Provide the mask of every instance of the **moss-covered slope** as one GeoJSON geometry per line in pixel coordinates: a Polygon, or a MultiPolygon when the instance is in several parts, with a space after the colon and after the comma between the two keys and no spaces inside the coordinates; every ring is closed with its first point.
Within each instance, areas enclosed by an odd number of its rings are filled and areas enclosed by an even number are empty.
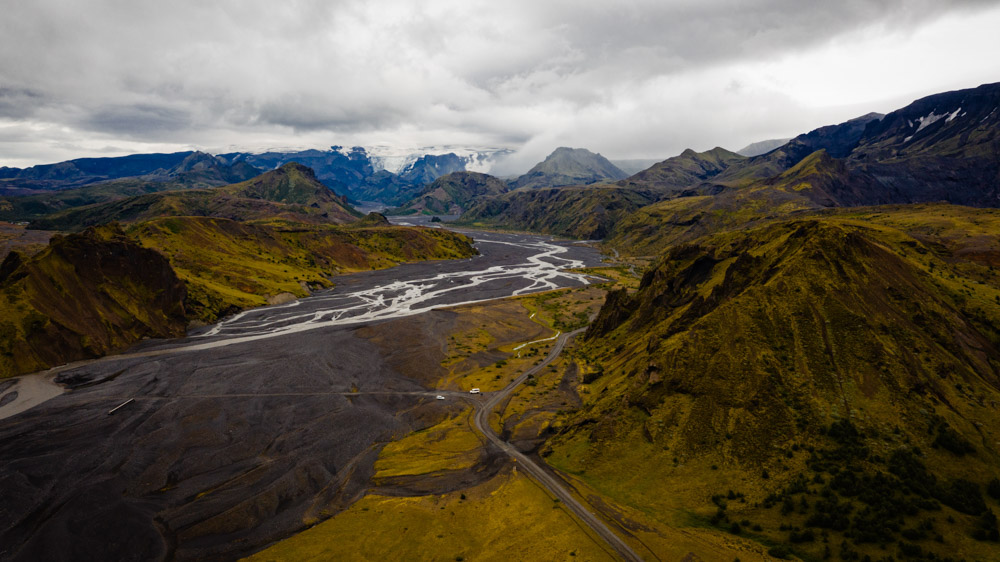
{"type": "Polygon", "coordinates": [[[552,464],[576,475],[610,498],[651,515],[664,525],[707,524],[744,534],[805,556],[823,558],[826,545],[850,560],[854,553],[911,557],[916,552],[979,559],[995,550],[996,522],[989,514],[1000,507],[986,492],[1000,471],[997,404],[1000,400],[1000,283],[991,266],[998,256],[996,218],[990,212],[967,220],[962,238],[928,207],[918,214],[906,208],[789,221],[707,237],[666,250],[634,295],[613,292],[588,334],[586,350],[602,367],[583,392],[584,406],[564,418],[564,429],[543,450],[552,464]]]}
{"type": "Polygon", "coordinates": [[[398,208],[391,210],[392,214],[420,214],[437,215],[460,214],[469,208],[475,201],[501,195],[509,190],[506,183],[499,179],[489,175],[475,172],[455,172],[438,178],[425,188],[421,194],[398,208]]]}
{"type": "Polygon", "coordinates": [[[306,297],[310,288],[330,287],[328,276],[339,273],[390,267],[402,262],[470,257],[476,253],[466,237],[446,230],[387,226],[347,227],[285,224],[271,225],[242,223],[225,219],[197,217],[160,218],[134,225],[127,232],[143,246],[156,250],[167,258],[187,287],[189,316],[207,322],[239,309],[266,304],[267,298],[284,292],[306,297]]]}
{"type": "Polygon", "coordinates": [[[518,230],[527,230],[584,239],[595,239],[604,238],[615,224],[624,217],[652,201],[648,196],[633,190],[610,186],[601,187],[542,189],[514,191],[476,204],[459,218],[458,223],[473,226],[506,228],[518,230]]]}
{"type": "Polygon", "coordinates": [[[168,263],[158,252],[141,247],[115,227],[102,227],[63,237],[54,238],[47,249],[30,259],[24,259],[16,252],[11,253],[0,267],[0,377],[36,370],[75,359],[96,357],[121,348],[145,337],[167,337],[183,335],[187,323],[184,308],[185,288],[168,263]]]}

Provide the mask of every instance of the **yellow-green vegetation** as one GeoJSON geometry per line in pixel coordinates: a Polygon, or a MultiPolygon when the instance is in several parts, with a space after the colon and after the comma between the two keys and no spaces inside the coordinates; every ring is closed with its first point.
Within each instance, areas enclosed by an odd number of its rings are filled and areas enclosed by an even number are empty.
{"type": "Polygon", "coordinates": [[[188,287],[188,314],[203,321],[212,321],[224,314],[238,309],[266,304],[267,297],[283,293],[307,296],[309,287],[322,288],[331,286],[328,276],[339,273],[390,267],[404,261],[463,258],[475,254],[467,238],[441,229],[422,229],[402,227],[380,227],[360,228],[282,223],[270,225],[241,223],[225,219],[196,217],[168,217],[132,225],[127,232],[142,245],[156,250],[168,258],[176,272],[188,287]]]}
{"type": "Polygon", "coordinates": [[[614,560],[571,516],[538,485],[515,471],[503,473],[485,483],[463,491],[440,495],[412,497],[366,496],[338,515],[248,558],[252,561],[361,560],[563,560],[567,561],[614,560]]]}
{"type": "Polygon", "coordinates": [[[185,288],[162,255],[139,246],[115,226],[87,230],[79,234],[54,237],[47,248],[33,257],[25,258],[17,251],[10,253],[0,266],[0,377],[34,371],[74,359],[96,357],[125,346],[145,337],[173,337],[183,335],[186,323],[183,304],[185,288]]]}
{"type": "Polygon", "coordinates": [[[482,452],[483,439],[475,430],[472,424],[473,410],[470,408],[429,428],[415,432],[397,441],[391,442],[384,447],[375,465],[375,482],[394,477],[422,475],[443,471],[468,469],[474,465],[482,452]]]}
{"type": "Polygon", "coordinates": [[[563,289],[526,296],[520,299],[523,305],[531,314],[534,321],[558,331],[571,331],[586,326],[591,315],[596,313],[602,303],[605,292],[604,287],[592,286],[570,289],[563,289]]]}
{"type": "Polygon", "coordinates": [[[535,189],[511,192],[496,198],[477,203],[461,216],[458,223],[470,226],[489,228],[499,227],[561,235],[579,239],[598,239],[606,236],[614,224],[630,213],[654,201],[650,196],[628,189],[624,189],[613,186],[589,186],[584,188],[535,189]]]}
{"type": "Polygon", "coordinates": [[[518,300],[506,299],[461,306],[395,320],[390,324],[374,324],[357,329],[358,335],[369,339],[380,347],[389,365],[398,372],[420,382],[426,387],[466,391],[477,386],[484,391],[502,388],[541,357],[530,356],[527,348],[522,348],[522,357],[518,358],[515,347],[526,342],[550,337],[554,332],[531,320],[518,300]],[[400,339],[399,332],[420,333],[423,337],[400,339]]]}
{"type": "Polygon", "coordinates": [[[576,476],[614,504],[641,512],[651,528],[695,527],[758,541],[776,556],[853,559],[863,557],[991,559],[998,553],[996,512],[1000,511],[999,401],[1000,397],[1000,281],[992,270],[1000,255],[1000,215],[996,211],[928,205],[845,210],[715,234],[667,249],[634,295],[613,292],[580,349],[603,367],[601,375],[577,388],[582,404],[552,423],[563,428],[541,450],[551,465],[576,476]]]}
{"type": "Polygon", "coordinates": [[[461,307],[454,327],[448,336],[445,349],[445,355],[440,364],[444,373],[439,382],[440,388],[453,388],[468,390],[475,387],[486,391],[499,390],[536,361],[539,344],[533,353],[527,349],[519,350],[513,349],[526,342],[550,337],[551,332],[526,317],[522,306],[515,301],[502,301],[461,307]]]}
{"type": "Polygon", "coordinates": [[[580,269],[576,272],[602,277],[609,280],[613,284],[632,290],[637,289],[641,278],[641,272],[646,266],[643,260],[635,259],[630,259],[628,263],[580,269]]]}
{"type": "Polygon", "coordinates": [[[73,359],[97,357],[122,348],[144,337],[176,337],[184,334],[185,319],[210,322],[227,313],[267,303],[268,297],[284,293],[305,297],[311,288],[330,287],[330,274],[389,267],[410,260],[468,258],[476,253],[468,238],[445,230],[401,227],[310,225],[281,222],[269,225],[241,223],[225,219],[201,217],[167,217],[131,225],[124,231],[116,223],[53,239],[45,250],[30,259],[15,251],[3,262],[0,279],[3,295],[0,305],[0,376],[33,371],[73,359]]]}

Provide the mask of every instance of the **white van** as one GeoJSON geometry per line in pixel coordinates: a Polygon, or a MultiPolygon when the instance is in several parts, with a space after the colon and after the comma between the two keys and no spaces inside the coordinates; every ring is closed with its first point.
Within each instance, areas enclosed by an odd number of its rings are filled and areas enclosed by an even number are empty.
{"type": "Polygon", "coordinates": [[[472,388],[470,391],[471,394],[480,394],[480,389],[478,388],[472,388]]]}

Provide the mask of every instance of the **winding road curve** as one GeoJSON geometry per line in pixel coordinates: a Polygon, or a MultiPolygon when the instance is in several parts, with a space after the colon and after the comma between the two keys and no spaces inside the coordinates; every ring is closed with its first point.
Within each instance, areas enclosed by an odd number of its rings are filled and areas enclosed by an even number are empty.
{"type": "Polygon", "coordinates": [[[523,373],[502,390],[490,394],[486,402],[474,401],[477,410],[474,420],[476,428],[493,443],[516,460],[519,466],[545,487],[598,535],[602,538],[624,559],[631,562],[639,562],[643,559],[598,517],[591,512],[580,502],[555,478],[530,458],[499,437],[489,423],[489,418],[495,407],[506,398],[530,376],[534,375],[558,357],[569,339],[586,330],[582,328],[574,331],[559,335],[551,351],[542,362],[523,373]]]}

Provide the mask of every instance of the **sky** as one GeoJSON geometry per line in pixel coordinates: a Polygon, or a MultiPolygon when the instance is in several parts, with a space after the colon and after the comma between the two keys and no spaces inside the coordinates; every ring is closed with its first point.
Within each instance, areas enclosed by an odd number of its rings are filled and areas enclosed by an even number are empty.
{"type": "Polygon", "coordinates": [[[873,111],[888,112],[926,95],[1000,81],[1000,0],[754,0],[624,0],[601,2],[581,0],[420,0],[153,1],[137,0],[4,0],[0,29],[0,166],[22,167],[83,157],[198,149],[214,153],[355,145],[389,147],[402,151],[431,146],[510,148],[516,152],[495,171],[502,174],[524,171],[558,146],[584,147],[614,159],[664,159],[688,149],[703,150],[721,146],[734,150],[755,141],[791,136],[873,111]]]}

